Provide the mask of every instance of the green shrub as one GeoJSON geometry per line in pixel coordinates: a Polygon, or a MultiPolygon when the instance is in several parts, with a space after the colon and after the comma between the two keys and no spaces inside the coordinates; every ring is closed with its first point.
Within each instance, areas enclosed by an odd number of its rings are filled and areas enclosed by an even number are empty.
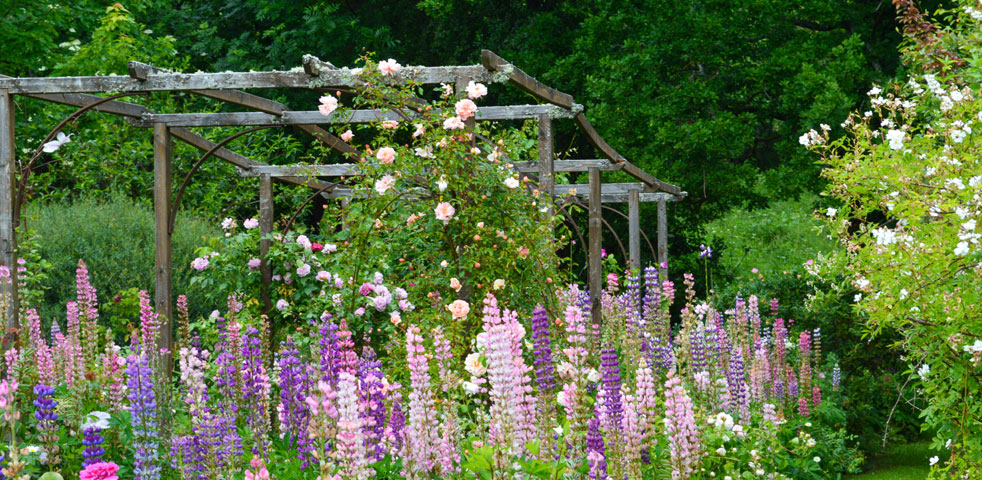
{"type": "MultiPolygon", "coordinates": [[[[152,210],[127,200],[115,199],[104,201],[87,197],[67,206],[53,203],[28,206],[25,218],[27,229],[34,231],[40,256],[52,263],[48,277],[50,289],[45,292],[43,303],[38,306],[43,319],[64,318],[66,302],[75,298],[75,273],[78,260],[83,259],[88,266],[91,278],[103,306],[113,301],[113,297],[130,288],[148,289],[152,296],[154,289],[154,227],[152,210]]],[[[179,214],[173,236],[174,296],[187,291],[194,248],[205,239],[216,235],[217,228],[204,220],[179,214]]],[[[208,310],[208,306],[191,304],[192,315],[199,315],[208,310]]]]}

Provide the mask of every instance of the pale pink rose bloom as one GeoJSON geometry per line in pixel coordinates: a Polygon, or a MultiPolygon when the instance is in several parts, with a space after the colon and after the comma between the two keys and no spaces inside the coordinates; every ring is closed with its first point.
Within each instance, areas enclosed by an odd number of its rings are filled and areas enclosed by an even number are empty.
{"type": "Polygon", "coordinates": [[[258,269],[261,264],[261,260],[257,258],[253,258],[248,261],[247,265],[250,270],[254,270],[258,269]]]}
{"type": "Polygon", "coordinates": [[[394,149],[390,147],[383,147],[376,152],[376,157],[380,163],[385,164],[390,164],[394,162],[396,155],[396,153],[394,149]]]}
{"type": "Polygon", "coordinates": [[[462,287],[461,283],[460,282],[457,278],[451,278],[450,283],[450,287],[454,289],[455,291],[459,292],[462,287]]]}
{"type": "Polygon", "coordinates": [[[192,268],[198,271],[202,271],[208,268],[210,263],[208,259],[203,257],[199,257],[195,259],[191,262],[192,268]]]}
{"type": "Polygon", "coordinates": [[[331,95],[325,95],[320,98],[320,104],[318,107],[318,109],[321,114],[326,116],[332,114],[338,107],[338,102],[337,98],[331,95]]]}
{"type": "Polygon", "coordinates": [[[303,235],[301,235],[297,237],[296,242],[306,249],[311,249],[312,245],[311,241],[309,240],[307,236],[303,235]]]}
{"type": "Polygon", "coordinates": [[[276,306],[277,310],[282,311],[288,308],[289,307],[289,303],[284,299],[279,299],[276,303],[275,307],[276,306]]]}
{"type": "MultiPolygon", "coordinates": [[[[443,128],[449,130],[453,130],[464,129],[465,125],[463,121],[460,117],[451,117],[445,120],[443,124],[443,128]]],[[[445,148],[445,144],[440,146],[445,148]]]]}
{"type": "Polygon", "coordinates": [[[349,129],[342,133],[340,137],[343,141],[347,142],[351,140],[354,136],[353,132],[349,129]]]}
{"type": "Polygon", "coordinates": [[[311,272],[311,268],[309,264],[304,264],[302,265],[296,269],[296,272],[299,277],[303,277],[307,276],[311,272]]]}
{"type": "Polygon", "coordinates": [[[458,319],[462,319],[466,317],[470,309],[469,305],[466,301],[458,299],[445,307],[451,312],[453,318],[458,319]]]}
{"type": "Polygon", "coordinates": [[[466,87],[466,90],[469,98],[474,99],[480,98],[488,93],[487,87],[481,83],[477,83],[470,81],[466,87]]]}
{"type": "Polygon", "coordinates": [[[376,181],[375,186],[375,190],[381,195],[385,194],[389,189],[393,187],[395,183],[395,179],[390,175],[386,175],[376,181]]]}
{"type": "Polygon", "coordinates": [[[251,218],[247,219],[243,221],[243,226],[247,229],[252,229],[258,227],[259,223],[257,219],[251,218]]]}
{"type": "Polygon", "coordinates": [[[381,125],[383,128],[390,129],[394,129],[398,128],[399,124],[399,122],[394,120],[390,120],[386,121],[383,121],[381,125]]]}
{"type": "Polygon", "coordinates": [[[466,120],[472,117],[476,114],[477,110],[477,106],[472,100],[468,99],[463,99],[455,103],[455,110],[457,114],[462,120],[466,120]]]}
{"type": "Polygon", "coordinates": [[[322,281],[326,281],[331,279],[331,276],[329,272],[322,270],[317,273],[316,278],[317,280],[322,281]]]}
{"type": "Polygon", "coordinates": [[[521,258],[526,258],[529,254],[530,252],[527,246],[520,246],[516,249],[518,254],[521,258]]]}
{"type": "Polygon", "coordinates": [[[390,58],[390,59],[379,62],[379,69],[382,74],[386,76],[395,75],[401,69],[401,65],[395,60],[390,58]]]}
{"type": "Polygon", "coordinates": [[[425,134],[425,126],[422,124],[418,123],[414,125],[416,129],[412,135],[413,139],[414,138],[418,137],[424,134],[425,134]]]}
{"type": "Polygon", "coordinates": [[[455,213],[455,209],[450,203],[446,202],[440,202],[434,210],[435,216],[437,219],[445,222],[449,222],[453,217],[455,213]]]}

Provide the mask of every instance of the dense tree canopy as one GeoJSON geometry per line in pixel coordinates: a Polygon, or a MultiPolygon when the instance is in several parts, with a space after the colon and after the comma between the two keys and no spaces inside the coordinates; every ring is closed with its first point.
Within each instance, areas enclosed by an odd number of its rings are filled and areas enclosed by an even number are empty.
{"type": "MultiPolygon", "coordinates": [[[[897,67],[895,9],[887,2],[805,0],[791,3],[776,0],[663,2],[430,0],[316,2],[241,0],[148,0],[103,8],[95,2],[71,2],[72,6],[12,4],[0,37],[7,47],[0,68],[7,75],[123,73],[125,56],[189,70],[221,71],[296,67],[305,52],[342,66],[368,51],[409,64],[477,63],[480,48],[489,48],[588,106],[587,114],[611,145],[656,176],[682,186],[691,195],[673,210],[673,249],[680,254],[696,243],[701,224],[736,206],[754,207],[821,188],[817,165],[796,144],[805,127],[845,115],[863,102],[863,94],[873,80],[889,77],[897,67]],[[27,32],[13,27],[22,21],[37,25],[27,32]]],[[[558,146],[573,146],[581,156],[594,156],[588,144],[570,128],[559,133],[558,146]]],[[[303,150],[292,147],[280,151],[283,161],[297,161],[303,150]]],[[[203,207],[216,208],[216,203],[200,202],[203,207]]],[[[222,212],[203,211],[213,217],[222,212]]]]}

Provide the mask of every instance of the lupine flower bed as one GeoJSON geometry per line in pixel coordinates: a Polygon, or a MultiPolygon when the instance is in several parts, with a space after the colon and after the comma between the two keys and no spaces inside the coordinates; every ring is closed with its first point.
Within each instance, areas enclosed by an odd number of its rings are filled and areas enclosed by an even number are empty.
{"type": "MultiPolygon", "coordinates": [[[[441,308],[446,324],[424,331],[412,321],[419,311],[403,311],[399,331],[375,348],[353,334],[347,319],[325,315],[271,346],[268,324],[238,315],[236,301],[214,320],[215,341],[203,341],[204,327],[181,314],[173,377],[166,376],[167,353],[154,346],[161,323],[144,291],[140,296],[140,323],[122,345],[100,323],[98,300],[83,263],[78,270],[78,301],[68,303],[64,330],[55,322],[46,333],[33,309],[25,311],[23,342],[6,352],[0,392],[4,442],[3,476],[20,479],[58,472],[65,478],[98,479],[131,478],[245,479],[492,478],[823,478],[831,468],[822,457],[831,446],[818,441],[831,429],[818,423],[838,387],[839,374],[825,376],[820,331],[795,331],[790,322],[759,311],[757,298],[738,299],[724,312],[695,300],[691,276],[687,276],[681,322],[672,326],[669,310],[676,288],[649,269],[620,285],[612,275],[603,296],[603,325],[591,325],[587,297],[576,284],[558,290],[555,312],[540,307],[527,314],[511,310],[490,293],[461,315],[441,308]],[[452,345],[446,330],[455,329],[469,316],[477,326],[462,349],[452,345]]],[[[182,296],[178,310],[186,312],[187,302],[182,296]]],[[[368,289],[382,287],[380,276],[368,289]]]]}

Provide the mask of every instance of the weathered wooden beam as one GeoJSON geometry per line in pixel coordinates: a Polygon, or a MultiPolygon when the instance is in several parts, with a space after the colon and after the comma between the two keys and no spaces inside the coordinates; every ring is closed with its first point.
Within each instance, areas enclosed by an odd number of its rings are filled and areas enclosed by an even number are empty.
{"type": "Polygon", "coordinates": [[[287,176],[302,177],[306,176],[310,177],[323,176],[333,177],[350,176],[357,176],[362,174],[359,169],[357,164],[327,164],[323,165],[272,166],[256,166],[249,169],[244,169],[239,171],[240,175],[244,177],[255,177],[270,176],[276,178],[287,176]]]}
{"type": "MultiPolygon", "coordinates": [[[[458,78],[464,77],[477,82],[486,82],[490,80],[490,74],[480,65],[444,66],[427,67],[406,65],[402,67],[398,73],[390,78],[395,82],[402,83],[410,80],[420,84],[439,84],[444,83],[455,84],[458,78]]],[[[354,78],[361,73],[361,69],[339,68],[328,62],[323,61],[312,55],[304,55],[302,59],[304,71],[309,75],[323,81],[325,85],[323,88],[329,88],[333,86],[342,87],[354,86],[354,84],[336,84],[339,78],[354,78]]]]}
{"type": "Polygon", "coordinates": [[[510,82],[523,90],[544,101],[569,109],[573,108],[574,104],[573,97],[543,84],[505,60],[490,50],[482,50],[481,56],[483,65],[488,71],[505,75],[510,82]]]}
{"type": "Polygon", "coordinates": [[[154,159],[154,212],[155,234],[155,309],[161,321],[156,347],[169,351],[165,356],[166,372],[170,372],[173,349],[171,326],[173,318],[172,299],[172,247],[169,227],[171,196],[171,178],[172,142],[170,133],[164,124],[156,124],[153,131],[154,159]]]}
{"type": "MultiPolygon", "coordinates": [[[[102,104],[94,108],[95,110],[118,115],[131,119],[140,119],[144,113],[153,113],[152,111],[141,105],[113,100],[102,104]]],[[[60,104],[83,107],[103,99],[97,96],[84,94],[29,94],[28,97],[60,104]]],[[[171,128],[170,132],[172,137],[180,140],[201,151],[207,152],[213,148],[216,144],[188,130],[181,128],[171,128]]],[[[252,167],[266,164],[255,161],[226,148],[220,148],[213,155],[242,169],[248,169],[252,167]]],[[[324,188],[327,184],[304,177],[277,177],[282,181],[318,189],[324,188]]],[[[1,74],[0,78],[5,78],[1,74]]]]}
{"type": "Polygon", "coordinates": [[[657,205],[657,244],[659,276],[661,280],[667,280],[668,251],[667,248],[667,207],[665,201],[659,201],[657,205]]]}
{"type": "MultiPolygon", "coordinates": [[[[192,90],[191,93],[242,106],[273,115],[281,115],[285,112],[290,110],[285,104],[256,95],[236,90],[192,90]]],[[[314,125],[299,125],[298,128],[313,136],[330,148],[348,156],[357,156],[358,152],[355,148],[323,129],[314,125]]],[[[127,66],[131,77],[143,80],[151,73],[173,73],[168,70],[131,60],[127,66]]]]}
{"type": "MultiPolygon", "coordinates": [[[[621,169],[622,165],[616,164],[606,159],[576,159],[572,160],[555,160],[552,162],[553,166],[553,172],[587,172],[589,168],[598,168],[602,171],[616,171],[621,169]]],[[[541,173],[540,162],[518,162],[514,164],[516,170],[522,173],[541,173]]]]}
{"type": "Polygon", "coordinates": [[[633,189],[628,192],[629,230],[630,269],[640,270],[641,266],[640,251],[641,253],[640,242],[640,189],[633,189]]]}
{"type": "MultiPolygon", "coordinates": [[[[654,193],[639,193],[639,202],[646,203],[662,201],[670,202],[679,200],[675,196],[662,192],[654,193]]],[[[614,193],[612,194],[601,194],[601,200],[603,204],[626,203],[630,203],[629,193],[614,193]]],[[[586,194],[572,196],[568,195],[557,195],[556,202],[560,204],[572,203],[573,201],[580,202],[589,201],[590,195],[586,194]]]]}
{"type": "MultiPolygon", "coordinates": [[[[588,213],[588,233],[589,251],[588,274],[592,324],[598,326],[602,324],[601,297],[603,282],[602,259],[602,214],[601,191],[601,171],[596,168],[590,168],[589,175],[590,199],[588,213]]],[[[596,346],[599,346],[600,338],[595,338],[596,346]]]]}
{"type": "Polygon", "coordinates": [[[5,333],[3,337],[3,350],[5,351],[12,346],[17,334],[18,323],[18,299],[15,225],[14,220],[16,185],[15,111],[12,94],[5,90],[0,90],[0,264],[8,268],[10,274],[9,283],[4,279],[0,280],[0,295],[5,301],[5,333]]]}
{"type": "MultiPolygon", "coordinates": [[[[626,195],[631,189],[636,189],[642,192],[654,192],[654,190],[642,183],[603,183],[601,194],[622,194],[626,195]]],[[[592,184],[557,184],[554,188],[555,196],[566,195],[589,196],[592,191],[592,184]]]]}
{"type": "Polygon", "coordinates": [[[260,246],[260,268],[262,285],[261,298],[263,305],[263,312],[269,312],[272,306],[271,299],[272,266],[266,258],[271,247],[271,240],[265,237],[273,232],[274,224],[274,201],[271,175],[265,174],[260,176],[259,201],[259,226],[261,235],[260,246]]]}
{"type": "MultiPolygon", "coordinates": [[[[147,127],[155,123],[163,123],[169,126],[192,127],[281,125],[350,124],[374,123],[384,121],[401,121],[405,119],[393,111],[374,109],[340,111],[326,117],[318,111],[284,111],[280,116],[257,112],[204,113],[174,114],[144,114],[141,122],[136,126],[147,127]]],[[[571,118],[570,112],[551,105],[520,105],[516,106],[490,106],[480,107],[475,117],[477,121],[523,120],[534,119],[543,114],[559,118],[571,118]]],[[[411,118],[417,118],[418,114],[410,111],[406,113],[411,118]]]]}
{"type": "MultiPolygon", "coordinates": [[[[184,73],[149,73],[144,80],[119,75],[72,77],[23,77],[8,79],[0,79],[0,88],[9,88],[12,93],[21,94],[125,92],[144,91],[177,91],[223,89],[239,90],[243,89],[290,88],[312,88],[311,82],[312,78],[302,71],[270,71],[262,72],[184,73]]],[[[353,84],[352,78],[344,79],[339,76],[334,83],[345,84],[353,84]]]]}

